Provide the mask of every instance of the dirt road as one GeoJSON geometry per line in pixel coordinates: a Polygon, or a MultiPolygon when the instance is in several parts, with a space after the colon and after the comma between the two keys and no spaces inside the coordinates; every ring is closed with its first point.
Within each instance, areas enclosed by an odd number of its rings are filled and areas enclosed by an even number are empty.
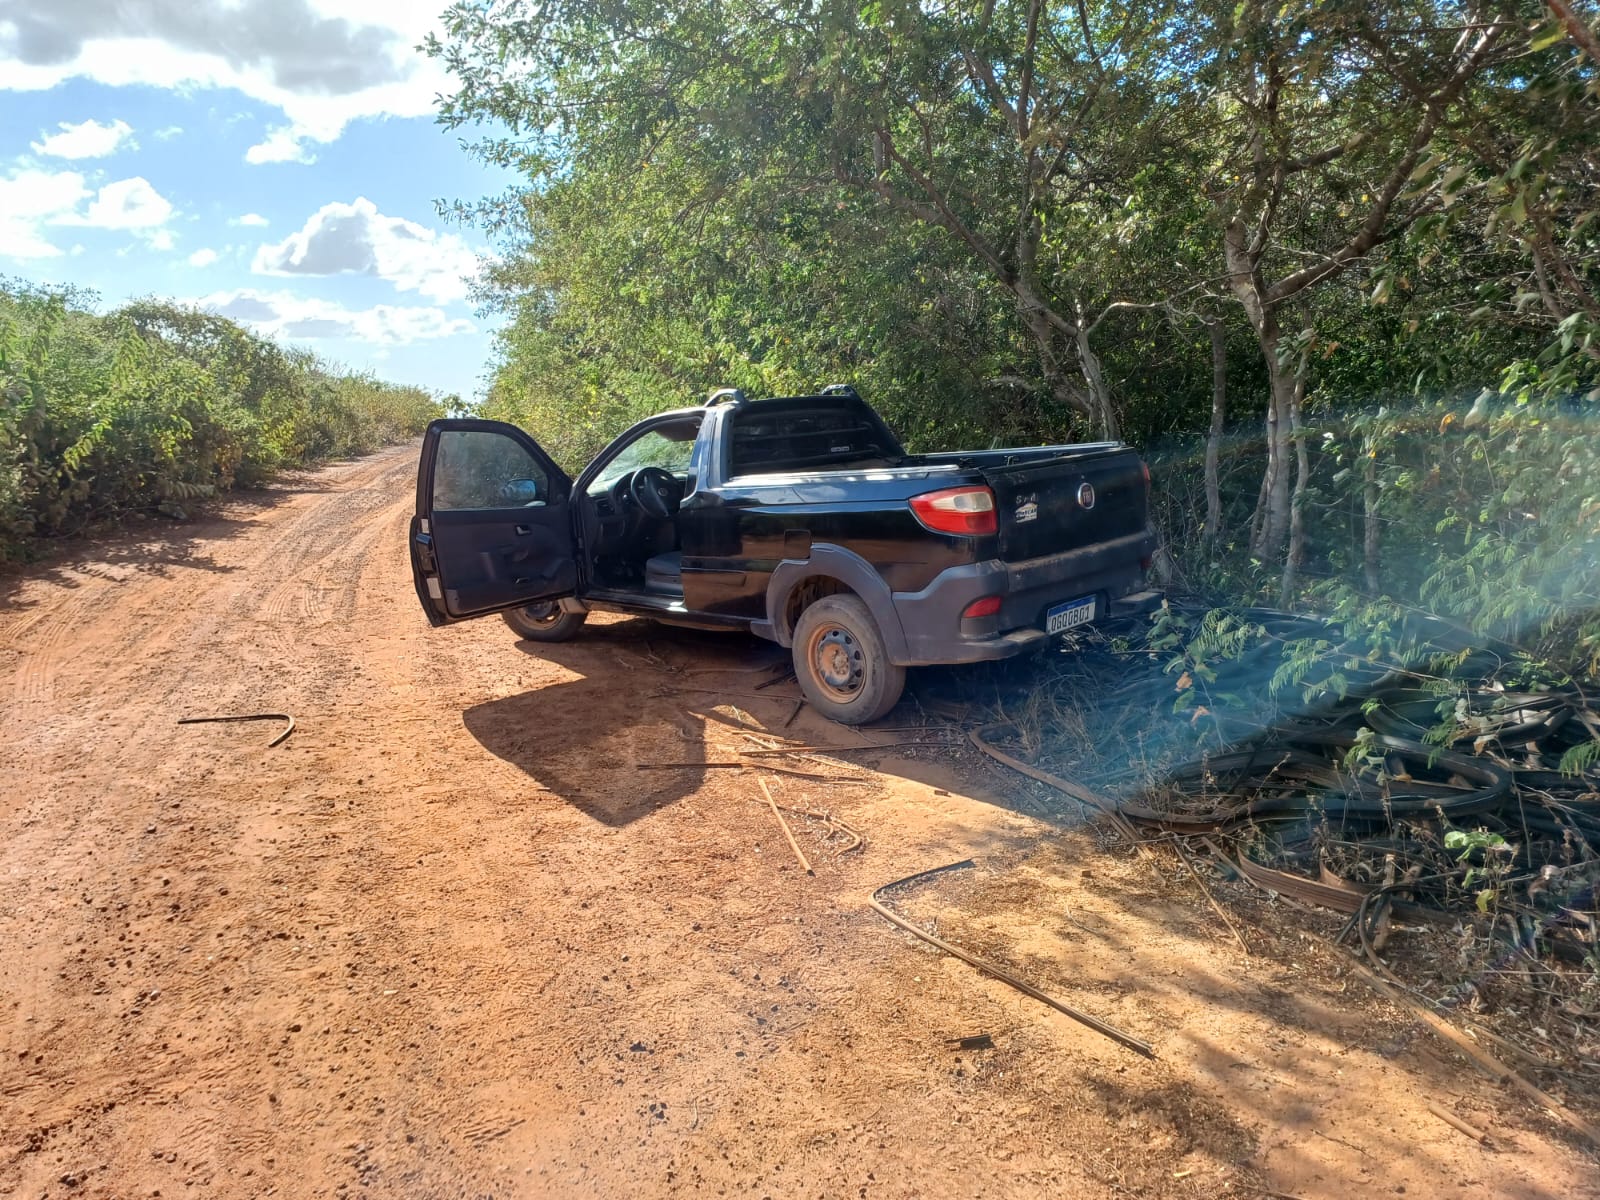
{"type": "MultiPolygon", "coordinates": [[[[1592,1165],[1543,1118],[1475,1076],[1368,996],[1312,945],[1261,944],[1246,958],[1179,875],[1053,831],[988,780],[937,761],[884,756],[859,784],[779,778],[779,800],[833,809],[868,836],[865,850],[841,858],[802,820],[816,875],[801,874],[746,772],[637,769],[637,764],[727,759],[743,742],[738,723],[778,726],[794,711],[793,684],[755,691],[776,654],[758,642],[596,618],[578,641],[534,654],[496,620],[430,632],[412,594],[403,544],[415,450],[406,446],[235,501],[217,515],[90,546],[0,586],[0,1195],[104,1197],[718,1195],[845,1197],[1340,1195],[1596,1195],[1592,1165]],[[969,855],[978,868],[900,900],[910,914],[1024,968],[1052,990],[1153,1042],[1158,1058],[1145,1060],[888,928],[863,902],[877,884],[969,855]],[[179,716],[291,710],[300,728],[275,750],[272,725],[176,725],[179,716]],[[1495,1133],[1493,1150],[1475,1144],[1425,1111],[1433,1098],[1495,1133]],[[987,1032],[994,1049],[953,1052],[943,1039],[987,1032]]],[[[833,744],[852,737],[803,713],[785,733],[833,744]]]]}

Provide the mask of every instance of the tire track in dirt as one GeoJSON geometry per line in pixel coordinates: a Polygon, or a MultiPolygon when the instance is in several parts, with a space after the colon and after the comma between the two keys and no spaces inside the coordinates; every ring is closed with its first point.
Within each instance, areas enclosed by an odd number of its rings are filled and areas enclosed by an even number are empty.
{"type": "Polygon", "coordinates": [[[414,457],[390,454],[381,461],[344,478],[335,503],[311,505],[250,567],[250,576],[274,581],[262,595],[244,589],[235,594],[230,611],[235,620],[252,623],[266,634],[274,651],[290,656],[305,639],[307,628],[321,625],[330,606],[323,593],[335,593],[334,609],[347,602],[351,609],[362,566],[381,538],[394,527],[392,517],[407,510],[407,484],[414,473],[414,457]]]}
{"type": "MultiPolygon", "coordinates": [[[[212,571],[175,569],[167,576],[115,582],[71,572],[72,589],[29,621],[26,652],[12,689],[23,702],[9,707],[0,729],[18,745],[59,768],[63,779],[86,773],[71,769],[86,749],[114,776],[150,796],[168,791],[178,776],[193,774],[188,762],[163,752],[165,747],[259,739],[260,727],[173,726],[178,716],[197,711],[202,694],[209,712],[299,705],[303,695],[327,699],[346,675],[334,664],[322,664],[313,680],[299,680],[275,658],[264,671],[258,647],[259,578],[279,576],[290,562],[315,572],[329,558],[350,553],[357,564],[370,552],[384,528],[361,528],[383,489],[363,485],[348,506],[339,492],[301,494],[269,512],[241,539],[231,540],[220,597],[212,571]],[[46,705],[58,684],[94,718],[88,729],[54,722],[26,722],[22,704],[46,705]],[[283,684],[295,684],[285,697],[283,684]]],[[[390,451],[343,473],[352,484],[388,483],[395,488],[389,502],[397,511],[405,505],[402,481],[413,469],[410,453],[390,451]]],[[[74,822],[47,828],[23,815],[32,828],[14,847],[49,863],[82,831],[74,822]]],[[[359,570],[353,569],[343,587],[353,592],[359,570]]]]}
{"type": "Polygon", "coordinates": [[[6,646],[20,653],[20,662],[12,680],[11,703],[19,706],[48,702],[53,694],[53,684],[66,649],[82,632],[85,615],[90,612],[104,585],[91,578],[83,578],[61,604],[49,610],[25,617],[17,623],[22,629],[11,629],[1,636],[6,646]]]}

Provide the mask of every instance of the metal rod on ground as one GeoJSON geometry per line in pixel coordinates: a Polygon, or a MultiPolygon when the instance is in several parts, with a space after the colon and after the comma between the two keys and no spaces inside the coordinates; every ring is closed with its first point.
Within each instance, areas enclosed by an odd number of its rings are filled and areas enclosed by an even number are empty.
{"type": "Polygon", "coordinates": [[[907,932],[1012,987],[1120,1044],[1148,1058],[1155,1058],[1154,1049],[1147,1043],[1091,1015],[1059,1001],[1003,969],[924,931],[895,913],[880,901],[879,897],[886,890],[914,882],[945,871],[973,867],[973,861],[969,859],[914,874],[879,887],[869,896],[869,905],[888,921],[907,932]]]}
{"type": "Polygon", "coordinates": [[[850,843],[836,850],[836,855],[840,856],[860,848],[864,841],[863,835],[836,817],[828,813],[812,809],[781,804],[777,806],[781,811],[808,817],[822,822],[826,825],[843,833],[851,839],[850,843]]]}
{"type": "Polygon", "coordinates": [[[667,684],[663,694],[691,693],[759,700],[777,700],[782,701],[789,698],[783,696],[749,691],[733,691],[725,689],[709,688],[693,686],[684,687],[667,684]]]}
{"type": "Polygon", "coordinates": [[[820,746],[810,745],[774,747],[740,752],[750,756],[779,756],[787,754],[834,753],[868,752],[881,749],[922,746],[938,748],[946,748],[960,744],[949,739],[899,739],[891,741],[880,742],[869,745],[841,746],[834,745],[820,746]]]}
{"type": "Polygon", "coordinates": [[[1172,844],[1201,892],[1216,914],[1224,921],[1235,937],[1243,953],[1249,958],[1250,950],[1242,933],[1208,888],[1200,875],[1196,866],[1179,841],[1175,838],[1172,844]]]}
{"type": "MultiPolygon", "coordinates": [[[[1600,1147],[1600,1131],[1477,1044],[1467,1035],[1402,988],[1395,986],[1371,969],[1363,959],[1328,940],[1318,938],[1321,942],[1343,957],[1379,995],[1408,1010],[1423,1024],[1461,1051],[1497,1082],[1508,1083],[1594,1146],[1600,1147]]],[[[1214,849],[1219,859],[1235,869],[1246,878],[1251,878],[1248,872],[1240,869],[1246,861],[1242,855],[1237,863],[1214,849]]]]}
{"type": "Polygon", "coordinates": [[[1425,1106],[1430,1113],[1477,1142],[1484,1143],[1489,1140],[1489,1135],[1484,1131],[1477,1129],[1442,1106],[1432,1101],[1428,1101],[1425,1106]]]}
{"type": "Polygon", "coordinates": [[[837,850],[836,854],[840,856],[860,848],[864,840],[863,835],[836,817],[809,809],[804,809],[785,806],[778,806],[785,810],[818,819],[842,832],[851,839],[850,843],[837,850]]]}
{"type": "Polygon", "coordinates": [[[971,742],[979,751],[1026,776],[1056,789],[1103,814],[1141,853],[1145,852],[1142,835],[1112,801],[1071,781],[1032,766],[997,748],[987,740],[987,735],[1010,726],[1001,724],[973,730],[968,735],[971,742]]]}
{"type": "Polygon", "coordinates": [[[739,769],[759,770],[836,783],[868,785],[872,780],[846,776],[832,775],[765,762],[759,763],[722,761],[700,762],[685,761],[681,762],[636,764],[636,770],[739,769]]]}
{"type": "Polygon", "coordinates": [[[287,739],[296,729],[295,719],[289,713],[271,712],[265,713],[208,716],[181,718],[176,722],[181,725],[189,724],[270,720],[280,720],[286,722],[286,728],[268,743],[268,748],[274,748],[287,739]]]}
{"type": "Polygon", "coordinates": [[[797,860],[808,875],[815,875],[811,865],[800,848],[787,822],[782,815],[764,779],[758,776],[757,781],[772,813],[783,832],[797,860]]]}
{"type": "Polygon", "coordinates": [[[743,769],[749,765],[742,762],[720,762],[716,761],[702,762],[683,761],[682,762],[646,763],[635,764],[637,770],[713,769],[743,769]]]}

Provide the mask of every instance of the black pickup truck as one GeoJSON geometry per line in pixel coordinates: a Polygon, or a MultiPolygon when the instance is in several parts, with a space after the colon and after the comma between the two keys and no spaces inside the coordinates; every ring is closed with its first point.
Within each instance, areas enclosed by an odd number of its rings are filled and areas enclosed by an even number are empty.
{"type": "Polygon", "coordinates": [[[499,612],[520,636],[537,641],[561,641],[576,633],[591,610],[622,612],[698,627],[743,629],[792,649],[796,674],[808,702],[836,721],[858,725],[886,714],[902,693],[905,667],[1002,659],[1117,610],[1150,607],[1157,597],[1141,590],[1155,544],[1147,523],[1148,472],[1135,451],[1113,442],[919,455],[908,454],[880,417],[848,386],[834,385],[817,395],[755,400],[726,388],[702,406],[666,412],[633,425],[571,481],[529,435],[512,425],[472,418],[432,422],[422,447],[410,543],[416,590],[431,624],[440,625],[499,612]]]}

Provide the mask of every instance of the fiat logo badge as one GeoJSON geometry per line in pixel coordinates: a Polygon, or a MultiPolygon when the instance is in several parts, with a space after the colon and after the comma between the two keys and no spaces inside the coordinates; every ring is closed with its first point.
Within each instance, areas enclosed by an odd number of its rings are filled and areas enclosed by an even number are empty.
{"type": "Polygon", "coordinates": [[[1082,482],[1077,490],[1076,497],[1078,503],[1083,509],[1088,510],[1093,508],[1096,502],[1096,494],[1091,482],[1082,482]]]}

